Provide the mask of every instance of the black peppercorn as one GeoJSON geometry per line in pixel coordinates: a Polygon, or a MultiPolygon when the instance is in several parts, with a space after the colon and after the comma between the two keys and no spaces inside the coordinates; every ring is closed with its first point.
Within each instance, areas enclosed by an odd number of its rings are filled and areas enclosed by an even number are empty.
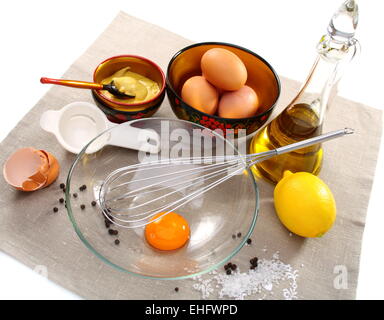
{"type": "Polygon", "coordinates": [[[250,269],[252,269],[256,268],[258,265],[258,259],[259,258],[255,257],[251,259],[250,262],[250,263],[253,268],[250,269]]]}
{"type": "Polygon", "coordinates": [[[76,193],[74,193],[73,196],[75,198],[77,198],[78,194],[76,193]]]}
{"type": "Polygon", "coordinates": [[[237,236],[239,239],[242,235],[240,231],[238,234],[237,232],[237,236]]]}
{"type": "Polygon", "coordinates": [[[180,291],[179,290],[178,286],[177,288],[176,286],[174,290],[176,291],[174,292],[176,292],[180,291]]]}
{"type": "Polygon", "coordinates": [[[247,239],[247,243],[249,246],[252,242],[252,239],[248,238],[250,239],[247,239]]]}
{"type": "Polygon", "coordinates": [[[84,210],[85,209],[85,205],[83,204],[80,206],[81,210],[84,210]]]}
{"type": "Polygon", "coordinates": [[[226,272],[227,275],[230,275],[232,273],[231,269],[227,269],[226,272]]]}
{"type": "Polygon", "coordinates": [[[54,211],[55,213],[58,212],[58,208],[56,207],[54,207],[53,209],[53,213],[54,211]]]}
{"type": "Polygon", "coordinates": [[[119,245],[120,243],[121,242],[117,239],[114,241],[115,245],[119,245]]]}
{"type": "Polygon", "coordinates": [[[64,189],[65,188],[65,184],[63,183],[61,183],[60,186],[61,189],[64,189]]]}
{"type": "Polygon", "coordinates": [[[60,203],[64,203],[64,199],[62,198],[60,198],[59,201],[60,203]]]}
{"type": "Polygon", "coordinates": [[[96,201],[92,201],[91,204],[92,206],[96,206],[97,202],[96,204],[96,201]]]}

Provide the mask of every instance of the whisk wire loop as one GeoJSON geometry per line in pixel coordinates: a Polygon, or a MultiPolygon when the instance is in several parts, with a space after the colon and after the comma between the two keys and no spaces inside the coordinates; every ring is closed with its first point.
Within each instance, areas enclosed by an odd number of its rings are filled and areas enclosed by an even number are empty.
{"type": "Polygon", "coordinates": [[[155,221],[153,216],[157,215],[156,220],[169,213],[178,209],[236,175],[241,174],[247,169],[259,162],[266,160],[274,156],[319,143],[345,135],[353,133],[353,129],[345,128],[275,149],[255,154],[241,155],[226,155],[180,158],[159,159],[122,167],[115,170],[108,175],[101,185],[99,193],[99,203],[106,218],[115,224],[127,228],[135,228],[144,226],[149,223],[155,221]]]}

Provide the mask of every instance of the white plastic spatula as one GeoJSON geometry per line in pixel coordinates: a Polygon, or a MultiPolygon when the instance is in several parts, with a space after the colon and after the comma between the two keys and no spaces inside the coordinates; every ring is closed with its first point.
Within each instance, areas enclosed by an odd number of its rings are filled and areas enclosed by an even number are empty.
{"type": "MultiPolygon", "coordinates": [[[[74,102],[67,105],[60,110],[49,110],[43,113],[40,119],[40,126],[46,131],[54,134],[61,146],[70,152],[77,154],[94,138],[106,130],[118,125],[107,120],[103,112],[94,105],[87,102],[74,102]]],[[[111,145],[153,153],[158,153],[160,150],[160,137],[156,132],[149,129],[141,129],[125,125],[120,130],[116,128],[106,135],[105,142],[99,139],[87,147],[86,153],[92,153],[96,152],[106,145],[111,145]]]]}

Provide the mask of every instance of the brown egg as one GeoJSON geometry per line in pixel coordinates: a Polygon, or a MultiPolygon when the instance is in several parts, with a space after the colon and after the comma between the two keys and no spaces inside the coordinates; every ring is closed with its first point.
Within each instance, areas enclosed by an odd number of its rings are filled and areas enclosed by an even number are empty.
{"type": "Polygon", "coordinates": [[[259,102],[258,97],[254,90],[247,86],[243,86],[242,88],[236,91],[227,92],[223,94],[220,100],[218,110],[218,116],[225,118],[245,118],[254,116],[257,112],[259,106],[259,102]]]}
{"type": "Polygon", "coordinates": [[[247,81],[247,70],[241,59],[235,54],[228,50],[221,48],[213,48],[204,53],[201,60],[201,67],[204,77],[212,84],[218,88],[228,91],[232,91],[240,89],[247,81]]]}
{"type": "Polygon", "coordinates": [[[188,79],[183,85],[181,94],[184,101],[191,106],[196,109],[203,112],[211,115],[215,113],[217,109],[219,96],[217,91],[215,87],[210,84],[204,77],[200,76],[195,76],[188,79]]]}
{"type": "Polygon", "coordinates": [[[59,168],[56,158],[44,151],[31,148],[22,148],[13,153],[6,161],[3,167],[3,175],[7,183],[19,190],[26,191],[35,191],[48,185],[54,181],[58,176],[59,168]]]}

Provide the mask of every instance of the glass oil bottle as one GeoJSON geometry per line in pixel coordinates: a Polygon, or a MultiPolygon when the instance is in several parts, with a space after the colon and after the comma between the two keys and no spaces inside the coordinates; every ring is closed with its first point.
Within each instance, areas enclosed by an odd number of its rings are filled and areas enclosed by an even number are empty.
{"type": "MultiPolygon", "coordinates": [[[[285,109],[273,120],[256,134],[253,138],[250,145],[250,153],[256,153],[276,148],[322,134],[322,127],[326,111],[336,93],[337,85],[343,71],[359,50],[359,44],[354,37],[358,19],[358,7],[356,1],[347,0],[343,4],[333,16],[328,27],[327,34],[323,36],[317,46],[317,58],[304,84],[297,95],[285,109]]],[[[320,172],[323,156],[323,150],[320,144],[277,156],[257,164],[252,169],[256,176],[265,178],[276,184],[282,177],[285,170],[293,172],[307,171],[316,175],[320,172]]]]}

